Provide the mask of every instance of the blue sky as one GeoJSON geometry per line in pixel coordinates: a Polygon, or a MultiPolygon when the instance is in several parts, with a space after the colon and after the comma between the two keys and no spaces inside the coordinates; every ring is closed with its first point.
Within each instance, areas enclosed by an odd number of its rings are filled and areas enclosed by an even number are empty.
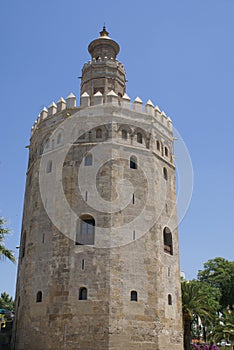
{"type": "MultiPolygon", "coordinates": [[[[197,272],[208,259],[220,256],[233,261],[234,231],[232,224],[234,190],[233,181],[234,77],[234,0],[174,0],[116,1],[42,0],[0,1],[0,43],[1,47],[0,66],[1,119],[0,158],[0,215],[6,218],[13,234],[5,243],[18,254],[16,247],[19,243],[28,152],[25,146],[29,144],[30,128],[42,108],[72,92],[79,96],[79,78],[84,63],[90,59],[87,49],[89,42],[98,36],[104,22],[111,37],[119,43],[121,48],[118,58],[125,66],[128,81],[127,86],[127,93],[133,100],[138,96],[145,102],[150,99],[169,115],[186,144],[193,164],[194,174],[194,185],[192,201],[184,219],[179,227],[181,262],[181,270],[185,272],[188,279],[196,277],[197,272]]],[[[16,267],[7,262],[1,262],[0,277],[0,292],[6,291],[13,296],[15,288],[16,267]]]]}

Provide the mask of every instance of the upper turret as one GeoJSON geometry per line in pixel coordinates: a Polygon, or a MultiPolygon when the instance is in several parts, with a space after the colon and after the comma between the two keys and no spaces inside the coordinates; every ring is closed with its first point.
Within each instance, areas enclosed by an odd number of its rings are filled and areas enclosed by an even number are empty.
{"type": "Polygon", "coordinates": [[[116,57],[119,52],[120,48],[117,42],[111,39],[108,34],[104,25],[102,32],[100,32],[100,36],[89,44],[88,49],[91,56],[91,61],[85,64],[82,70],[81,91],[81,95],[85,92],[89,94],[91,99],[91,106],[93,99],[93,95],[97,93],[98,91],[102,93],[104,101],[106,101],[106,96],[109,92],[113,90],[118,96],[122,97],[126,90],[126,80],[124,66],[118,61],[117,61],[116,57]]]}

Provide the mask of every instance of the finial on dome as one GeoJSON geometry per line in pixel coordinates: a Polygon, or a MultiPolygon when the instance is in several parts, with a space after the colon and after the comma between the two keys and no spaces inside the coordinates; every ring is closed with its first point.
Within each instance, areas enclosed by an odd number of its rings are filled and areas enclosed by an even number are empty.
{"type": "Polygon", "coordinates": [[[104,23],[103,29],[100,33],[100,37],[108,37],[108,33],[109,34],[106,30],[105,24],[104,23]]]}

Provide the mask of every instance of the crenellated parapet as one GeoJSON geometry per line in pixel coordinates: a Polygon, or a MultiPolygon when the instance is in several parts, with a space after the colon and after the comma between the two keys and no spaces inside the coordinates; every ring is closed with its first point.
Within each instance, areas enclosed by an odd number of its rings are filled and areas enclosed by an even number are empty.
{"type": "Polygon", "coordinates": [[[170,118],[164,113],[166,112],[161,111],[157,105],[155,106],[150,99],[143,106],[143,102],[138,96],[132,102],[130,98],[126,93],[120,98],[112,89],[106,96],[106,101],[104,102],[103,94],[99,91],[93,95],[92,102],[90,97],[88,93],[86,92],[83,93],[80,98],[80,106],[76,106],[76,96],[72,93],[69,94],[65,100],[62,96],[57,103],[53,102],[46,108],[45,106],[39,114],[37,119],[34,123],[31,134],[44,122],[53,118],[57,118],[60,120],[70,116],[76,112],[81,109],[87,108],[91,108],[95,106],[102,105],[111,105],[120,108],[131,110],[137,113],[147,115],[152,117],[152,122],[158,123],[168,130],[172,132],[172,122],[170,118]]]}
{"type": "MultiPolygon", "coordinates": [[[[157,105],[155,107],[150,98],[144,106],[142,101],[138,96],[132,102],[129,96],[125,93],[121,99],[112,89],[107,95],[106,102],[104,102],[103,95],[99,90],[93,97],[92,104],[94,106],[108,103],[116,106],[135,111],[136,112],[145,114],[153,117],[153,119],[161,124],[166,128],[172,131],[172,123],[171,118],[166,115],[164,111],[161,111],[157,105]]],[[[81,95],[80,102],[80,107],[83,108],[91,106],[91,101],[90,97],[86,91],[81,95]]]]}
{"type": "Polygon", "coordinates": [[[31,135],[32,135],[40,124],[46,120],[50,120],[52,118],[60,116],[68,117],[79,109],[76,105],[76,96],[72,93],[70,93],[65,100],[62,96],[55,104],[54,100],[48,107],[44,107],[38,116],[32,127],[31,131],[31,135]]]}

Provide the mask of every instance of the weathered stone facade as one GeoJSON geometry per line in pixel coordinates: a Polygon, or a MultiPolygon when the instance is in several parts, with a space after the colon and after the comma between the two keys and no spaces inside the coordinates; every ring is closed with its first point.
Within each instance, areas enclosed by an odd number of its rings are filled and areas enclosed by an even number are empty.
{"type": "Polygon", "coordinates": [[[82,73],[80,106],[76,108],[76,99],[73,94],[43,109],[32,129],[26,187],[16,294],[16,313],[12,349],[19,350],[103,350],[107,349],[164,350],[182,350],[182,331],[180,281],[175,182],[175,168],[173,160],[173,137],[171,120],[149,101],[143,110],[142,101],[138,98],[131,104],[125,90],[126,79],[123,66],[116,59],[119,49],[118,43],[109,38],[104,27],[100,37],[88,45],[92,60],[84,66],[82,73]]]}

